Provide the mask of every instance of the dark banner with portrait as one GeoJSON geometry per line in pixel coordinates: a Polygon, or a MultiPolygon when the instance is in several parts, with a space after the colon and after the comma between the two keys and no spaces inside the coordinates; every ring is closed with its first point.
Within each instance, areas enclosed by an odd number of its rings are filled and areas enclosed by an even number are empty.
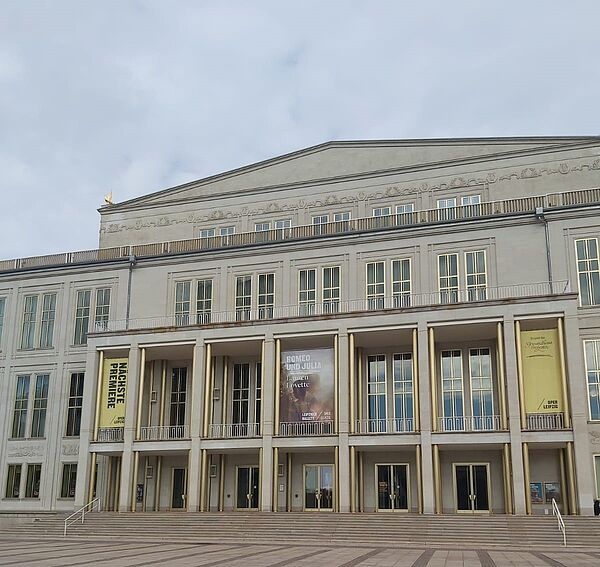
{"type": "Polygon", "coordinates": [[[334,420],[334,350],[330,348],[286,351],[281,353],[280,412],[280,422],[296,423],[301,422],[321,422],[334,420]]]}

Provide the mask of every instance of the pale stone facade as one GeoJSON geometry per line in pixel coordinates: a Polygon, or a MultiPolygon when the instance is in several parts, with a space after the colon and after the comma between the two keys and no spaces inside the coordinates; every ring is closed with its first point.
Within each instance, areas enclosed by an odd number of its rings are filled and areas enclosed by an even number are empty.
{"type": "Polygon", "coordinates": [[[190,511],[226,509],[371,511],[545,513],[554,495],[563,512],[590,514],[598,489],[595,469],[600,468],[600,417],[595,412],[596,352],[600,353],[600,293],[595,289],[599,263],[592,246],[600,236],[600,138],[514,138],[330,143],[101,209],[99,250],[0,262],[0,483],[0,510],[70,510],[91,500],[93,484],[105,508],[125,511],[184,508],[190,511]],[[280,419],[280,352],[325,348],[333,352],[335,395],[331,420],[294,423],[280,419]],[[526,412],[521,331],[556,330],[563,402],[557,412],[526,412]],[[98,375],[113,358],[128,358],[129,370],[124,428],[98,428],[98,375]]]}

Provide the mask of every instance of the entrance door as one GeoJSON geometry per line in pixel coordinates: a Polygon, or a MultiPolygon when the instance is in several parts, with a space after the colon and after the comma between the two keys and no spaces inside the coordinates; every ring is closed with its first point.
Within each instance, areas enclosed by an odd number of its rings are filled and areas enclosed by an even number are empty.
{"type": "Polygon", "coordinates": [[[489,512],[489,464],[455,464],[454,468],[456,507],[457,512],[489,512]]]}
{"type": "Polygon", "coordinates": [[[258,509],[259,493],[259,468],[255,466],[242,466],[237,468],[236,499],[236,509],[254,510],[258,509]]]}
{"type": "Polygon", "coordinates": [[[182,509],[185,507],[186,487],[186,469],[182,468],[174,468],[172,474],[172,490],[171,509],[182,509]]]}
{"type": "Polygon", "coordinates": [[[408,465],[404,464],[376,464],[377,493],[378,503],[377,505],[378,511],[393,510],[408,510],[408,465]]]}
{"type": "Polygon", "coordinates": [[[333,465],[305,465],[304,470],[304,492],[305,496],[304,503],[305,510],[333,510],[334,494],[333,465]]]}

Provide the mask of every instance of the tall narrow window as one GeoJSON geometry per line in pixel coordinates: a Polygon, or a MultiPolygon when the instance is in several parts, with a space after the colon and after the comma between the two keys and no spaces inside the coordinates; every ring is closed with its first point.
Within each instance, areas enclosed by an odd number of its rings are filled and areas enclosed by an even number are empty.
{"type": "Polygon", "coordinates": [[[65,463],[63,467],[61,489],[61,498],[74,498],[76,490],[77,464],[75,463],[65,463]]]}
{"type": "Polygon", "coordinates": [[[31,433],[31,438],[43,438],[45,435],[45,428],[48,397],[48,393],[49,375],[45,374],[41,374],[36,376],[33,406],[31,433]]]}
{"type": "Polygon", "coordinates": [[[111,292],[111,288],[101,288],[96,291],[96,299],[94,323],[94,327],[96,331],[100,332],[108,330],[109,315],[110,311],[111,292]]]}
{"type": "Polygon", "coordinates": [[[367,309],[372,310],[383,309],[385,300],[385,263],[383,261],[379,262],[366,263],[366,283],[367,309]]]}
{"type": "Polygon", "coordinates": [[[323,290],[322,288],[323,310],[324,313],[335,313],[339,312],[340,292],[340,267],[327,267],[323,269],[323,290]]]}
{"type": "Polygon", "coordinates": [[[70,382],[68,403],[66,435],[68,437],[76,437],[80,436],[81,417],[83,397],[84,379],[84,373],[72,373],[70,377],[70,382]]]}
{"type": "Polygon", "coordinates": [[[176,283],[175,292],[175,324],[178,326],[189,325],[190,310],[191,304],[190,296],[191,292],[191,281],[182,281],[176,283]]]}
{"type": "Polygon", "coordinates": [[[316,269],[304,269],[299,271],[299,293],[298,297],[299,309],[299,315],[303,316],[315,314],[316,296],[316,269]]]}
{"type": "Polygon", "coordinates": [[[38,297],[34,294],[29,296],[25,296],[24,303],[23,321],[21,343],[21,349],[33,349],[35,345],[35,333],[37,313],[37,307],[38,297]]]}
{"type": "Polygon", "coordinates": [[[5,308],[6,302],[6,298],[2,297],[0,297],[0,348],[2,343],[2,338],[4,323],[5,308]]]}
{"type": "Polygon", "coordinates": [[[591,420],[600,420],[600,340],[588,340],[584,341],[585,360],[588,392],[589,412],[591,420]]]}
{"type": "Polygon", "coordinates": [[[449,350],[441,353],[442,400],[443,408],[443,430],[449,431],[464,430],[463,378],[462,369],[462,351],[458,350],[449,350]]]}
{"type": "Polygon", "coordinates": [[[395,431],[399,432],[414,431],[413,385],[413,374],[412,353],[393,354],[394,405],[395,431]]]}
{"type": "Polygon", "coordinates": [[[211,322],[212,302],[212,279],[205,279],[197,281],[197,324],[207,324],[211,322]]]}
{"type": "Polygon", "coordinates": [[[76,297],[75,330],[74,335],[74,345],[83,345],[87,343],[87,338],[89,326],[91,290],[78,290],[76,297]]]}
{"type": "Polygon", "coordinates": [[[55,319],[56,301],[56,293],[51,293],[42,295],[42,311],[41,318],[40,341],[40,348],[51,348],[53,345],[53,339],[55,319]]]}
{"type": "Polygon", "coordinates": [[[20,496],[20,489],[22,469],[22,464],[10,464],[8,468],[7,480],[5,494],[5,498],[10,499],[18,499],[20,496]]]}
{"type": "Polygon", "coordinates": [[[447,199],[441,199],[437,201],[437,209],[439,209],[438,216],[439,220],[451,220],[456,218],[456,207],[457,203],[456,198],[451,198],[447,199]]]}
{"type": "Polygon", "coordinates": [[[394,307],[409,307],[411,304],[411,261],[409,257],[404,259],[394,260],[392,262],[392,290],[394,305],[394,307]]]}
{"type": "MultiPolygon", "coordinates": [[[[234,364],[232,398],[232,423],[236,425],[247,425],[249,422],[249,406],[250,384],[250,365],[247,363],[234,364]]],[[[238,434],[244,433],[239,430],[238,434]]]]}
{"type": "Polygon", "coordinates": [[[485,251],[481,250],[479,251],[465,252],[466,276],[466,282],[467,296],[469,301],[481,301],[487,299],[487,287],[486,258],[485,251]]]}
{"type": "Polygon", "coordinates": [[[600,305],[600,264],[597,238],[589,238],[575,241],[577,261],[577,266],[579,286],[580,302],[581,306],[589,306],[600,305]]]}
{"type": "Polygon", "coordinates": [[[245,276],[240,276],[236,277],[236,295],[235,299],[236,319],[238,321],[250,320],[251,316],[251,308],[252,286],[251,275],[247,275],[245,276]]]}
{"type": "Polygon", "coordinates": [[[257,434],[260,434],[260,430],[262,418],[262,363],[258,362],[256,365],[255,395],[255,410],[254,421],[257,425],[257,434]]]}
{"type": "Polygon", "coordinates": [[[368,386],[367,394],[368,398],[368,417],[369,421],[368,428],[369,432],[386,432],[387,428],[386,397],[386,359],[385,355],[373,355],[368,357],[368,370],[367,374],[368,386]]]}
{"type": "Polygon", "coordinates": [[[458,291],[459,287],[458,270],[458,254],[446,254],[438,256],[438,271],[439,281],[440,303],[454,303],[458,302],[458,291]]]}
{"type": "Polygon", "coordinates": [[[268,319],[273,318],[274,308],[274,286],[275,274],[271,273],[266,274],[259,274],[258,279],[258,319],[268,319]]]}
{"type": "Polygon", "coordinates": [[[42,464],[35,464],[27,463],[27,474],[26,485],[25,498],[39,498],[40,492],[40,488],[41,472],[42,464]]]}
{"type": "Polygon", "coordinates": [[[473,429],[478,430],[491,430],[495,429],[494,419],[492,373],[490,351],[488,348],[470,349],[469,356],[469,363],[471,387],[473,429]]]}
{"type": "Polygon", "coordinates": [[[181,426],[185,425],[186,396],[187,394],[187,367],[172,368],[171,392],[170,413],[170,426],[181,426]]]}
{"type": "Polygon", "coordinates": [[[29,394],[30,376],[28,375],[22,375],[17,377],[17,384],[15,398],[14,411],[11,438],[24,438],[26,434],[27,416],[29,394]]]}

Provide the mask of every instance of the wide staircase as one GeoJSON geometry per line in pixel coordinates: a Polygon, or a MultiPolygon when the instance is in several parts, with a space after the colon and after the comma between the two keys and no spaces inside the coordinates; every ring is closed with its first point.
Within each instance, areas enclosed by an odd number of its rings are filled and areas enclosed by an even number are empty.
{"type": "MultiPolygon", "coordinates": [[[[562,548],[562,535],[557,526],[556,519],[551,516],[464,516],[452,515],[434,516],[399,514],[263,513],[214,513],[208,514],[178,513],[127,513],[95,512],[87,515],[84,524],[76,523],[69,527],[68,539],[143,541],[182,543],[211,543],[215,542],[307,544],[316,545],[424,546],[467,548],[488,547],[506,547],[526,549],[562,548]]],[[[15,517],[12,521],[5,516],[0,523],[0,540],[18,537],[41,539],[63,537],[64,515],[43,514],[37,516],[15,517]]],[[[588,517],[566,517],[565,521],[568,548],[582,547],[598,549],[600,538],[600,518],[588,517]]]]}

